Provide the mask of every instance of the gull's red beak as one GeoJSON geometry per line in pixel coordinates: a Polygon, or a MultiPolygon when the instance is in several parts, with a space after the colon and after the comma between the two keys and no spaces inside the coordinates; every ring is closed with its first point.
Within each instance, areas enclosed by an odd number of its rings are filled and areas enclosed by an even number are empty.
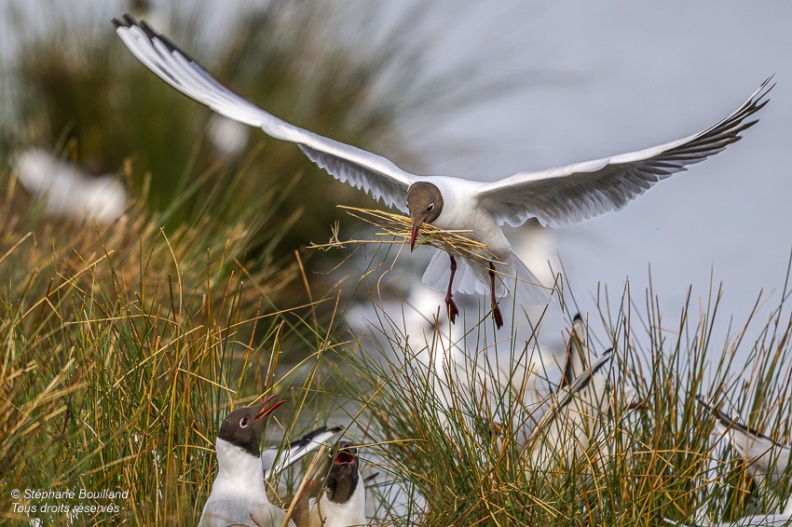
{"type": "Polygon", "coordinates": [[[263,400],[260,404],[260,409],[254,418],[254,422],[258,422],[260,419],[265,417],[272,413],[274,410],[286,402],[285,400],[278,401],[271,405],[267,406],[272,400],[276,398],[276,395],[270,395],[263,400]]]}
{"type": "Polygon", "coordinates": [[[413,225],[411,239],[410,248],[411,246],[411,252],[413,252],[415,243],[420,227],[424,220],[423,219],[419,221],[414,220],[413,225]]]}

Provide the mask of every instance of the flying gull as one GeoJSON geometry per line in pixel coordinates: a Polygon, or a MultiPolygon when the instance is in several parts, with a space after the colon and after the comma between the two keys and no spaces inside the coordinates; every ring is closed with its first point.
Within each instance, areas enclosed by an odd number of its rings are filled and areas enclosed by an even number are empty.
{"type": "Polygon", "coordinates": [[[492,315],[499,329],[504,323],[497,301],[511,291],[517,304],[544,304],[548,298],[547,291],[514,253],[502,229],[502,225],[518,226],[534,217],[544,226],[557,227],[584,220],[612,210],[618,210],[659,181],[721,151],[728,145],[740,139],[740,133],[757,122],[747,120],[767,103],[766,95],[773,87],[768,79],[733,113],[705,130],[672,142],[638,151],[536,172],[521,172],[500,180],[485,182],[446,176],[421,176],[404,171],[386,158],[291,125],[232,92],[212,77],[201,65],[144,21],[139,22],[128,14],[113,21],[118,34],[135,57],[171,86],[224,116],[261,129],[271,137],[297,144],[307,157],[334,177],[366,192],[376,199],[409,214],[412,220],[411,251],[423,222],[442,229],[471,231],[470,238],[487,245],[491,256],[487,267],[450,256],[450,268],[436,253],[423,277],[424,283],[446,293],[445,301],[450,319],[454,321],[459,312],[453,297],[454,292],[485,294],[489,291],[492,315]],[[454,283],[457,272],[461,279],[454,283]]]}

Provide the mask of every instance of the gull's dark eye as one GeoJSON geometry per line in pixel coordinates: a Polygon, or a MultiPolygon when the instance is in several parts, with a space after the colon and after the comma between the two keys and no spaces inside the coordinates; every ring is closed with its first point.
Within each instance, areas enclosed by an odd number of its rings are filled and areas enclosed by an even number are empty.
{"type": "Polygon", "coordinates": [[[428,211],[432,211],[434,207],[434,203],[433,203],[429,204],[429,205],[426,210],[428,211]]]}
{"type": "Polygon", "coordinates": [[[248,425],[248,419],[247,417],[243,417],[240,421],[239,425],[241,426],[239,427],[246,428],[248,425]]]}

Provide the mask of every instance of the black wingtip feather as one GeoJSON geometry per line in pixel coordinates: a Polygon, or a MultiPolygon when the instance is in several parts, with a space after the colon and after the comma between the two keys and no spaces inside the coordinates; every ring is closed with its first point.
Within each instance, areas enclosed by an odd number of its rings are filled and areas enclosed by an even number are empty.
{"type": "Polygon", "coordinates": [[[133,26],[137,26],[138,24],[137,20],[133,16],[128,13],[124,13],[120,18],[113,18],[111,22],[116,29],[123,28],[129,28],[133,26]]]}
{"type": "Polygon", "coordinates": [[[592,367],[580,376],[585,376],[584,380],[578,384],[577,383],[579,376],[571,386],[571,391],[567,393],[562,402],[558,406],[559,410],[568,405],[573,399],[572,395],[579,393],[587,387],[591,382],[595,374],[596,374],[610,362],[611,356],[614,350],[613,348],[610,348],[604,352],[598,360],[600,362],[592,367]]]}
{"type": "Polygon", "coordinates": [[[770,441],[775,442],[770,438],[757,430],[740,422],[737,417],[732,417],[730,416],[706,402],[703,396],[697,395],[696,400],[703,406],[711,412],[722,424],[728,428],[733,428],[770,441]]]}
{"type": "MultiPolygon", "coordinates": [[[[136,27],[142,30],[148,39],[152,41],[157,41],[163,44],[170,53],[177,53],[181,55],[186,59],[197,64],[199,63],[166,36],[160,33],[145,20],[139,21],[126,12],[120,19],[114,18],[112,22],[116,29],[123,28],[129,28],[136,27]]],[[[162,72],[171,78],[173,77],[166,72],[162,72]]]]}

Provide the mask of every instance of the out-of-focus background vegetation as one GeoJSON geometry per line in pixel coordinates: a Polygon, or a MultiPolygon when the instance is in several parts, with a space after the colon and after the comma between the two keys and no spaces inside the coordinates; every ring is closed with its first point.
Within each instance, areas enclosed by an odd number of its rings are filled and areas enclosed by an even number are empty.
{"type": "MultiPolygon", "coordinates": [[[[321,174],[293,145],[271,140],[261,133],[213,116],[211,111],[167,87],[128,53],[109,25],[87,31],[81,18],[54,3],[52,9],[64,11],[44,33],[18,36],[24,41],[12,67],[17,119],[4,127],[12,150],[38,146],[95,174],[114,173],[124,178],[134,199],[149,211],[163,213],[160,222],[169,229],[202,222],[208,214],[227,224],[244,223],[248,228],[248,258],[266,253],[278,267],[293,263],[295,250],[328,238],[340,203],[367,203],[364,195],[321,174]]],[[[387,39],[392,45],[361,48],[336,35],[345,19],[336,7],[300,2],[273,2],[229,16],[232,29],[209,49],[202,43],[205,30],[200,4],[167,10],[167,34],[199,58],[223,82],[279,116],[301,126],[368,149],[387,142],[392,152],[398,152],[401,139],[393,124],[398,114],[440,109],[446,102],[418,85],[420,44],[398,36],[422,8],[406,14],[387,39]]],[[[288,295],[303,295],[302,286],[286,289],[288,295]]],[[[322,268],[309,260],[308,273],[322,268]]],[[[402,161],[410,155],[402,149],[402,161]]]]}

